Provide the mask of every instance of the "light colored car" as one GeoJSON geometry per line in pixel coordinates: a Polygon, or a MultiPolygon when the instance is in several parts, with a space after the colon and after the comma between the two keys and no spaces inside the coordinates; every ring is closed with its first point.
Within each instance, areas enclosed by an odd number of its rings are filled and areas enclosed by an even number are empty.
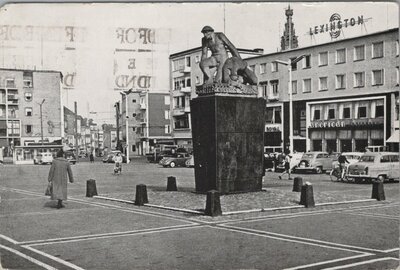
{"type": "Polygon", "coordinates": [[[395,152],[367,152],[361,157],[359,161],[353,164],[348,166],[348,179],[358,182],[377,180],[382,182],[387,181],[391,181],[398,180],[400,175],[399,158],[399,153],[395,152]]]}
{"type": "Polygon", "coordinates": [[[320,152],[314,151],[316,152],[310,152],[304,153],[298,165],[295,169],[296,172],[305,172],[310,171],[318,173],[322,173],[323,171],[327,171],[332,169],[332,163],[336,158],[337,160],[337,153],[329,154],[326,152],[320,152]]]}
{"type": "Polygon", "coordinates": [[[43,153],[39,153],[34,160],[34,163],[37,164],[51,164],[53,160],[53,156],[52,153],[45,152],[43,153]]]}
{"type": "MultiPolygon", "coordinates": [[[[346,159],[350,162],[347,164],[346,162],[346,166],[347,166],[359,161],[359,160],[364,153],[360,152],[345,152],[341,154],[346,157],[346,159]]],[[[337,160],[336,160],[332,162],[332,169],[337,169],[335,168],[339,167],[339,164],[337,160]]]]}

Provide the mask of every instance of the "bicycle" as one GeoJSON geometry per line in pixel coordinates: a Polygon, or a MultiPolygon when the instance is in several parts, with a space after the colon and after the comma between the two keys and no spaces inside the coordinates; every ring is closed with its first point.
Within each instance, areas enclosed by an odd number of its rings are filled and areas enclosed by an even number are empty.
{"type": "Polygon", "coordinates": [[[346,165],[344,169],[343,179],[342,176],[341,178],[342,173],[340,165],[336,166],[332,169],[330,173],[330,177],[331,181],[343,181],[348,181],[348,166],[346,165]]]}

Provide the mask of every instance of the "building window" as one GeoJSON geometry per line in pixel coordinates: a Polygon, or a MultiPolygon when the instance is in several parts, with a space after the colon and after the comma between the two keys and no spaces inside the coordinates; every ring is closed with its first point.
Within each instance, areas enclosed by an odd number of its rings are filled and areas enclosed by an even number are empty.
{"type": "Polygon", "coordinates": [[[319,91],[324,91],[328,89],[327,84],[328,86],[327,82],[328,78],[326,77],[320,77],[319,80],[319,91]]]}
{"type": "Polygon", "coordinates": [[[15,79],[13,78],[9,78],[7,79],[6,80],[6,87],[9,88],[15,88],[15,79]]]}
{"type": "Polygon", "coordinates": [[[276,62],[272,62],[271,65],[271,71],[273,72],[277,72],[278,70],[278,63],[276,62]]]}
{"type": "Polygon", "coordinates": [[[164,115],[165,120],[169,120],[170,118],[170,111],[169,110],[165,110],[164,115]]]}
{"type": "Polygon", "coordinates": [[[31,107],[27,107],[26,109],[25,107],[25,116],[32,116],[32,108],[31,107]]]}
{"type": "Polygon", "coordinates": [[[33,87],[33,73],[29,71],[24,71],[23,74],[23,86],[29,88],[33,87]]]}
{"type": "Polygon", "coordinates": [[[132,131],[135,132],[136,132],[136,127],[132,127],[132,131]]]}
{"type": "Polygon", "coordinates": [[[304,79],[303,82],[303,93],[307,93],[311,92],[311,79],[304,79]]]}
{"type": "Polygon", "coordinates": [[[324,66],[328,65],[328,52],[323,52],[319,53],[319,66],[324,66]]]}
{"type": "Polygon", "coordinates": [[[397,40],[396,43],[396,56],[399,56],[399,40],[397,40]]]}
{"type": "Polygon", "coordinates": [[[377,42],[372,44],[372,58],[379,58],[383,57],[383,41],[381,42],[377,42]]]}
{"type": "Polygon", "coordinates": [[[346,49],[338,49],[340,50],[336,50],[336,64],[345,63],[346,61],[346,49]]]}
{"type": "Polygon", "coordinates": [[[266,82],[260,82],[260,86],[262,87],[263,97],[268,97],[268,83],[266,82]]]}
{"type": "Polygon", "coordinates": [[[173,71],[177,71],[185,69],[184,68],[184,59],[182,58],[183,59],[174,60],[173,63],[173,71]]]}
{"type": "Polygon", "coordinates": [[[357,72],[355,73],[354,74],[354,87],[364,87],[365,81],[365,73],[363,72],[357,72]]]}
{"type": "Polygon", "coordinates": [[[201,56],[197,55],[195,57],[195,62],[198,63],[200,62],[200,57],[201,56]]]}
{"type": "Polygon", "coordinates": [[[345,89],[346,87],[345,75],[343,74],[339,74],[341,75],[336,75],[336,89],[345,89]]]}
{"type": "Polygon", "coordinates": [[[375,117],[384,117],[384,106],[382,105],[376,105],[375,110],[375,117]]]}
{"type": "Polygon", "coordinates": [[[399,85],[399,68],[397,65],[396,70],[396,85],[399,85]]]}
{"type": "Polygon", "coordinates": [[[200,80],[199,76],[195,76],[197,77],[195,78],[196,84],[200,84],[200,80]]]}
{"type": "Polygon", "coordinates": [[[187,58],[186,56],[186,65],[187,67],[191,67],[191,59],[189,55],[187,58]]]}
{"type": "Polygon", "coordinates": [[[273,81],[270,81],[271,89],[271,94],[273,97],[277,97],[278,95],[279,81],[277,80],[273,81]]]}
{"type": "Polygon", "coordinates": [[[365,59],[365,45],[361,45],[359,46],[355,46],[354,49],[354,61],[360,61],[365,59]]]}
{"type": "Polygon", "coordinates": [[[25,100],[29,102],[32,101],[32,93],[26,92],[24,95],[25,100]]]}
{"type": "Polygon", "coordinates": [[[310,68],[311,68],[311,55],[305,55],[303,59],[303,69],[310,68]]]}
{"type": "Polygon", "coordinates": [[[292,81],[292,94],[297,94],[297,80],[293,80],[295,81],[292,81]]]}
{"type": "Polygon", "coordinates": [[[174,78],[174,90],[180,90],[185,87],[186,87],[186,82],[184,78],[174,78]]]}
{"type": "Polygon", "coordinates": [[[260,74],[262,74],[266,73],[266,63],[262,63],[261,65],[260,63],[260,74]]]}
{"type": "Polygon", "coordinates": [[[317,110],[314,110],[314,114],[313,119],[316,120],[320,120],[321,118],[321,114],[319,113],[321,113],[319,109],[315,109],[317,110]]]}
{"type": "Polygon", "coordinates": [[[173,118],[175,119],[174,124],[175,129],[185,129],[189,128],[189,125],[188,116],[186,113],[185,115],[173,118]]]}
{"type": "Polygon", "coordinates": [[[27,125],[26,124],[25,129],[26,134],[28,134],[32,133],[32,125],[27,125]]]}
{"type": "Polygon", "coordinates": [[[350,119],[351,117],[351,108],[349,107],[345,107],[343,110],[343,118],[346,119],[350,119]]]}
{"type": "MultiPolygon", "coordinates": [[[[298,70],[297,69],[297,63],[299,62],[295,62],[291,64],[292,71],[298,70]]],[[[294,57],[290,59],[292,60],[290,61],[294,61],[297,57],[294,57]]]]}
{"type": "Polygon", "coordinates": [[[136,103],[137,102],[136,99],[132,99],[132,103],[136,103]]]}
{"type": "Polygon", "coordinates": [[[135,113],[133,113],[132,116],[134,118],[138,115],[135,113]]]}
{"type": "Polygon", "coordinates": [[[373,70],[372,73],[372,85],[383,85],[384,83],[384,71],[382,70],[373,70]]]}
{"type": "Polygon", "coordinates": [[[166,105],[170,105],[170,96],[164,96],[164,104],[166,105]]]}
{"type": "Polygon", "coordinates": [[[358,118],[366,118],[367,116],[367,107],[363,106],[361,107],[359,107],[358,110],[358,118]]]}
{"type": "Polygon", "coordinates": [[[165,133],[167,134],[171,133],[170,126],[171,125],[165,125],[165,133]]]}
{"type": "Polygon", "coordinates": [[[328,119],[335,119],[335,109],[329,109],[328,112],[328,119]]]}

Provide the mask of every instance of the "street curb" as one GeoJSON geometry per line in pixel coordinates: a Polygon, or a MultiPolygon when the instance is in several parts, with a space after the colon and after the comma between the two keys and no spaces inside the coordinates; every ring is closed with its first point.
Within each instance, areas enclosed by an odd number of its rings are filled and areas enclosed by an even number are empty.
{"type": "MultiPolygon", "coordinates": [[[[222,212],[223,216],[240,214],[260,212],[275,211],[283,210],[300,209],[304,209],[305,207],[301,205],[296,206],[290,206],[270,208],[263,208],[253,209],[234,211],[222,212]]],[[[146,203],[144,206],[161,209],[174,211],[195,214],[204,215],[204,212],[200,211],[185,209],[165,206],[159,205],[150,204],[146,203]]],[[[367,202],[373,202],[377,200],[373,199],[365,199],[363,200],[346,201],[338,202],[331,202],[325,203],[315,204],[315,207],[322,206],[336,205],[343,204],[349,204],[367,202]]],[[[93,196],[93,198],[113,201],[125,203],[134,205],[134,201],[131,201],[109,197],[99,196],[93,196]]]]}

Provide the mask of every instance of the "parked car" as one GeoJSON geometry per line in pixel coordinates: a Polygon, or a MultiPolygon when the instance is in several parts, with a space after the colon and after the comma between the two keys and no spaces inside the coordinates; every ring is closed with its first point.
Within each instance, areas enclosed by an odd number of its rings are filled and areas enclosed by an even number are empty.
{"type": "Polygon", "coordinates": [[[192,154],[191,157],[187,160],[185,164],[187,168],[188,167],[193,168],[194,166],[194,157],[192,154]]]}
{"type": "Polygon", "coordinates": [[[312,171],[318,173],[322,173],[323,171],[327,171],[332,169],[332,162],[337,159],[337,153],[328,154],[327,152],[320,152],[316,151],[314,152],[310,152],[304,153],[298,165],[295,169],[296,172],[301,172],[312,171]]]}
{"type": "Polygon", "coordinates": [[[72,164],[76,164],[76,159],[75,154],[71,151],[66,151],[65,154],[67,160],[72,164]]]}
{"type": "Polygon", "coordinates": [[[155,152],[146,154],[146,157],[148,161],[154,163],[158,163],[165,157],[176,157],[177,154],[182,153],[188,153],[186,149],[184,148],[171,148],[171,149],[160,151],[156,150],[155,152]]]}
{"type": "Polygon", "coordinates": [[[114,150],[109,153],[102,159],[103,163],[114,163],[113,157],[114,158],[118,152],[119,153],[122,155],[123,163],[126,163],[126,159],[127,160],[125,155],[121,153],[122,152],[118,150],[114,150]]]}
{"type": "MultiPolygon", "coordinates": [[[[349,162],[349,164],[346,163],[347,166],[359,161],[359,160],[364,153],[360,152],[345,152],[341,154],[346,157],[346,158],[349,162]]],[[[337,159],[332,162],[332,169],[339,167],[339,163],[338,163],[337,159]]]]}
{"type": "MultiPolygon", "coordinates": [[[[304,154],[304,153],[299,152],[297,153],[290,154],[291,158],[292,156],[290,163],[290,169],[293,171],[295,171],[301,160],[304,154]]],[[[283,172],[285,170],[284,165],[284,163],[282,163],[277,166],[276,171],[281,171],[283,172]]]]}
{"type": "Polygon", "coordinates": [[[399,160],[399,153],[395,152],[367,152],[361,157],[359,161],[353,164],[348,166],[348,176],[349,180],[353,180],[356,182],[369,182],[373,180],[377,180],[382,182],[387,181],[391,181],[398,180],[400,175],[399,160]]]}
{"type": "Polygon", "coordinates": [[[160,160],[159,164],[163,166],[164,167],[170,167],[172,168],[178,166],[185,167],[186,165],[186,161],[190,159],[190,155],[186,153],[180,153],[173,157],[164,157],[164,158],[160,160]]]}
{"type": "Polygon", "coordinates": [[[51,164],[53,160],[53,156],[52,153],[46,152],[42,153],[39,153],[34,160],[34,164],[51,164]]]}

